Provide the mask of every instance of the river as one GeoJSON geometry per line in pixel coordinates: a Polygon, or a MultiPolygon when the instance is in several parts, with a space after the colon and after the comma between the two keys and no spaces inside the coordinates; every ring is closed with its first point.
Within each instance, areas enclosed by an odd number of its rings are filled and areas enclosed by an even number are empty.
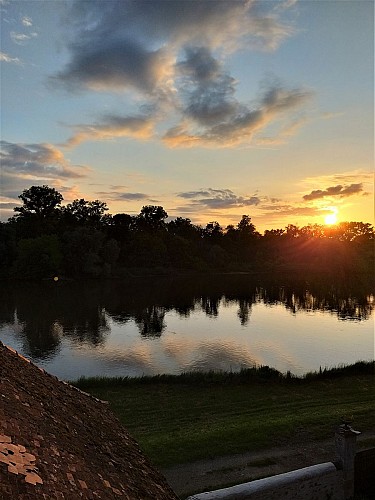
{"type": "Polygon", "coordinates": [[[238,371],[242,368],[257,365],[268,365],[282,371],[299,375],[322,368],[374,359],[374,297],[369,278],[348,277],[285,275],[260,275],[256,276],[244,275],[220,275],[210,276],[135,278],[101,281],[46,281],[39,283],[3,283],[1,290],[0,315],[0,341],[11,346],[43,368],[63,379],[72,380],[82,376],[136,376],[189,371],[226,370],[238,371]]]}

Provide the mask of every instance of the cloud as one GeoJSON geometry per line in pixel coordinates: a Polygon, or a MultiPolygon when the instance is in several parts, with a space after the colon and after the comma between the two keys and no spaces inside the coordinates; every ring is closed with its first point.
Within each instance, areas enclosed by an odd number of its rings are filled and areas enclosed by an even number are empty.
{"type": "Polygon", "coordinates": [[[4,202],[0,202],[0,211],[4,210],[9,211],[13,211],[14,205],[15,207],[14,203],[10,202],[11,203],[4,202]]]}
{"type": "Polygon", "coordinates": [[[290,122],[285,124],[281,129],[277,135],[272,137],[257,137],[256,142],[257,145],[278,145],[285,144],[287,140],[291,137],[295,136],[298,131],[301,127],[307,123],[307,118],[303,116],[304,117],[298,117],[290,122]]]}
{"type": "Polygon", "coordinates": [[[12,57],[7,54],[3,52],[0,52],[0,61],[2,62],[18,64],[21,64],[21,60],[20,59],[16,57],[12,57]]]}
{"type": "Polygon", "coordinates": [[[23,25],[27,27],[31,27],[33,24],[32,19],[28,16],[24,16],[21,21],[23,25]]]}
{"type": "Polygon", "coordinates": [[[100,196],[104,196],[112,201],[133,201],[150,200],[150,195],[144,193],[136,192],[109,191],[111,192],[99,192],[98,195],[100,196]]]}
{"type": "Polygon", "coordinates": [[[29,34],[23,33],[19,33],[12,31],[10,34],[11,40],[18,45],[24,45],[32,39],[37,37],[39,33],[33,32],[29,34]]]}
{"type": "Polygon", "coordinates": [[[134,193],[126,192],[128,193],[123,193],[120,195],[120,199],[125,200],[132,201],[137,200],[135,201],[149,199],[150,197],[150,196],[144,193],[134,193]]]}
{"type": "MultiPolygon", "coordinates": [[[[284,13],[293,6],[293,2],[285,2],[277,10],[272,3],[243,0],[229,1],[183,0],[168,2],[161,0],[146,1],[116,0],[105,2],[93,0],[89,2],[74,1],[67,20],[67,45],[71,58],[63,69],[50,77],[50,82],[74,90],[129,92],[143,98],[152,110],[152,120],[134,127],[129,121],[135,117],[122,117],[123,123],[112,123],[111,119],[92,125],[76,126],[77,132],[67,143],[74,145],[86,140],[128,136],[142,139],[151,137],[153,127],[157,125],[166,147],[216,146],[228,147],[252,140],[254,135],[265,128],[274,120],[304,105],[311,96],[311,92],[301,89],[288,90],[281,86],[269,88],[255,109],[236,100],[237,81],[224,66],[228,55],[238,50],[274,50],[287,38],[295,33],[294,26],[283,21],[284,13]]],[[[283,140],[291,136],[291,132],[283,134],[283,140]]]]}
{"type": "Polygon", "coordinates": [[[164,83],[163,78],[167,77],[169,72],[169,63],[167,55],[162,49],[156,50],[149,50],[133,40],[125,39],[120,42],[109,38],[101,41],[100,45],[90,45],[90,49],[82,47],[76,48],[76,55],[63,72],[56,75],[54,79],[72,88],[82,86],[95,90],[123,90],[129,88],[150,94],[156,88],[164,83]]]}
{"type": "Polygon", "coordinates": [[[26,45],[33,39],[38,37],[38,33],[34,30],[32,32],[33,23],[32,18],[26,15],[19,19],[22,26],[22,32],[11,31],[10,36],[11,40],[16,44],[21,46],[26,45]]]}
{"type": "Polygon", "coordinates": [[[201,132],[194,132],[193,126],[189,128],[187,121],[169,129],[163,138],[164,142],[170,147],[190,147],[194,146],[223,147],[229,147],[237,145],[245,141],[250,142],[256,134],[263,130],[274,121],[284,119],[285,115],[301,107],[310,101],[313,95],[312,91],[301,89],[287,89],[279,86],[270,89],[266,92],[257,107],[251,108],[237,103],[232,106],[232,113],[228,113],[228,119],[220,120],[211,127],[207,127],[201,132]]]}
{"type": "Polygon", "coordinates": [[[169,38],[175,44],[184,44],[193,40],[199,43],[204,42],[214,47],[222,46],[229,47],[235,46],[242,42],[243,45],[253,43],[257,43],[265,49],[269,49],[275,47],[294,32],[293,28],[281,22],[280,18],[272,12],[272,8],[264,9],[262,13],[254,2],[248,0],[209,2],[202,0],[192,2],[188,0],[181,0],[177,2],[166,2],[162,0],[154,0],[151,5],[147,2],[134,2],[131,6],[130,21],[147,31],[148,35],[165,42],[169,38]]]}
{"type": "Polygon", "coordinates": [[[237,195],[229,189],[215,189],[210,188],[194,191],[189,191],[177,194],[187,202],[185,205],[178,206],[174,209],[178,214],[195,219],[200,219],[199,223],[206,224],[208,220],[214,220],[220,217],[220,220],[227,220],[227,224],[236,224],[243,214],[250,210],[253,221],[257,226],[257,221],[262,220],[269,224],[285,225],[285,219],[297,224],[306,224],[333,212],[330,208],[313,207],[263,195],[243,196],[237,195]],[[204,221],[200,216],[204,212],[204,221]]]}
{"type": "Polygon", "coordinates": [[[304,184],[310,186],[323,185],[339,183],[341,184],[343,183],[347,184],[354,183],[359,181],[363,183],[369,183],[373,184],[373,172],[368,170],[362,169],[357,169],[355,170],[338,173],[329,174],[305,178],[303,181],[304,184]]]}
{"type": "Polygon", "coordinates": [[[297,0],[284,0],[286,1],[281,1],[276,4],[275,6],[275,10],[280,10],[287,9],[291,7],[297,3],[297,0]]]}
{"type": "Polygon", "coordinates": [[[209,188],[206,190],[192,191],[179,193],[177,196],[191,201],[190,206],[200,207],[204,206],[213,209],[223,209],[236,208],[250,206],[257,206],[262,200],[257,196],[245,197],[236,195],[229,189],[215,189],[209,188]]]}
{"type": "Polygon", "coordinates": [[[345,187],[341,185],[331,186],[324,190],[314,190],[309,194],[303,196],[303,200],[310,201],[327,197],[337,196],[341,198],[351,196],[363,192],[363,183],[354,183],[345,187]]]}
{"type": "Polygon", "coordinates": [[[163,0],[155,0],[151,2],[126,0],[112,0],[104,3],[100,0],[85,2],[78,0],[73,3],[67,23],[71,33],[69,47],[71,54],[71,61],[59,76],[63,78],[82,78],[82,84],[87,84],[87,76],[93,77],[87,73],[87,67],[91,68],[94,61],[106,61],[106,68],[100,66],[95,73],[95,78],[100,80],[103,76],[105,85],[111,81],[105,78],[105,72],[116,73],[115,63],[119,60],[111,59],[111,52],[126,62],[126,71],[131,79],[136,75],[141,76],[143,72],[139,70],[147,63],[141,54],[158,52],[162,47],[167,47],[169,52],[177,55],[182,47],[195,43],[223,50],[255,43],[267,49],[276,47],[285,39],[296,32],[293,27],[282,22],[281,15],[274,12],[271,5],[261,9],[252,1],[244,0],[230,1],[182,0],[171,2],[163,0]],[[139,62],[133,56],[134,67],[127,65],[129,53],[136,53],[141,56],[139,62]]]}
{"type": "Polygon", "coordinates": [[[262,99],[262,104],[264,108],[271,112],[279,113],[296,107],[300,105],[301,101],[304,101],[306,98],[311,96],[311,93],[298,89],[290,90],[280,87],[274,87],[267,90],[262,99]]]}
{"type": "MultiPolygon", "coordinates": [[[[255,135],[266,129],[273,121],[281,121],[282,125],[278,136],[273,138],[257,138],[256,144],[285,143],[286,139],[294,135],[307,119],[301,116],[290,119],[288,115],[305,106],[312,98],[313,92],[306,89],[288,89],[279,85],[267,89],[257,106],[252,108],[237,101],[235,97],[236,82],[223,68],[222,64],[212,55],[211,51],[204,47],[190,47],[185,50],[184,57],[177,65],[179,78],[175,81],[179,84],[178,96],[170,100],[169,105],[173,101],[177,112],[181,117],[179,122],[164,133],[162,140],[169,147],[190,147],[194,146],[217,147],[231,147],[247,141],[251,142],[255,135]]],[[[152,101],[142,107],[150,113],[131,116],[107,115],[98,123],[90,125],[75,125],[76,132],[65,144],[72,147],[86,140],[99,140],[117,137],[130,137],[140,139],[148,139],[154,136],[154,130],[164,116],[162,110],[163,104],[157,102],[158,98],[169,100],[161,92],[153,103],[152,101]]]]}
{"type": "Polygon", "coordinates": [[[183,77],[180,81],[181,87],[181,96],[183,101],[185,96],[185,105],[183,111],[184,116],[191,118],[201,125],[211,125],[230,118],[237,112],[238,104],[234,97],[236,80],[224,71],[220,62],[215,58],[207,47],[189,47],[185,49],[185,57],[177,66],[179,73],[183,77]]]}
{"type": "Polygon", "coordinates": [[[285,204],[284,205],[280,204],[281,205],[263,205],[261,208],[266,211],[263,215],[270,216],[310,216],[312,217],[317,216],[321,216],[324,211],[330,212],[330,210],[323,210],[314,207],[296,206],[285,204]]]}
{"type": "Polygon", "coordinates": [[[65,146],[75,146],[84,141],[91,140],[103,140],[118,137],[130,137],[140,139],[149,139],[153,134],[154,123],[152,118],[141,116],[131,116],[107,115],[102,118],[102,122],[92,125],[77,125],[74,127],[76,131],[74,135],[65,143],[65,146]]]}
{"type": "Polygon", "coordinates": [[[33,180],[43,179],[72,179],[84,177],[89,173],[88,167],[72,165],[64,157],[62,152],[50,144],[20,144],[0,141],[0,156],[3,174],[7,174],[9,176],[33,180]]]}
{"type": "Polygon", "coordinates": [[[327,120],[339,117],[344,115],[344,113],[342,112],[325,112],[320,116],[324,119],[327,120]]]}
{"type": "Polygon", "coordinates": [[[10,203],[0,201],[0,221],[2,222],[6,222],[13,214],[14,216],[14,210],[15,206],[19,206],[19,203],[14,203],[16,202],[10,203]]]}
{"type": "Polygon", "coordinates": [[[208,47],[200,47],[194,46],[185,48],[185,58],[176,65],[182,75],[187,75],[193,78],[194,81],[203,82],[212,80],[221,71],[221,66],[217,59],[214,58],[208,47]]]}

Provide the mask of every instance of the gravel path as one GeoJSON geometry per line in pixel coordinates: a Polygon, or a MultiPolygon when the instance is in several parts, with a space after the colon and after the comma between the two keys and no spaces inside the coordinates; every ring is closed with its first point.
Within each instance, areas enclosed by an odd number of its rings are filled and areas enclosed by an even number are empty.
{"type": "MultiPolygon", "coordinates": [[[[242,454],[214,458],[209,460],[204,460],[188,464],[179,465],[161,470],[173,490],[183,499],[194,493],[212,490],[257,479],[268,476],[282,473],[320,463],[335,460],[334,439],[318,442],[307,442],[302,439],[299,445],[294,444],[289,446],[272,448],[258,452],[250,452],[242,454]]],[[[361,440],[370,438],[368,434],[359,436],[358,442],[359,448],[361,440]]]]}

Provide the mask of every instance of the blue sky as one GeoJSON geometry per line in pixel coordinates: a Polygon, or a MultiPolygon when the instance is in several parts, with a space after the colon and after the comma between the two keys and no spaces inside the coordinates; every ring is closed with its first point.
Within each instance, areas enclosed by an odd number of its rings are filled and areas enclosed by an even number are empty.
{"type": "Polygon", "coordinates": [[[22,190],[33,185],[49,184],[62,192],[65,204],[77,198],[106,200],[111,213],[138,214],[143,205],[161,204],[171,217],[183,216],[203,225],[216,219],[224,226],[238,222],[243,214],[249,214],[258,230],[324,222],[327,215],[335,212],[339,221],[373,222],[373,167],[374,17],[372,1],[263,1],[167,0],[35,1],[1,0],[1,151],[0,208],[2,221],[11,216],[22,190]]]}

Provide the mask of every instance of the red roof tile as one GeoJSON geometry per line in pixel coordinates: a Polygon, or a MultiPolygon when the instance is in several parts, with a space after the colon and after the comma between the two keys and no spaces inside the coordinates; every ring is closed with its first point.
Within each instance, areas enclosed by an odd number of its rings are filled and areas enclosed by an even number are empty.
{"type": "Polygon", "coordinates": [[[177,500],[176,496],[163,477],[149,462],[136,443],[105,404],[46,373],[0,342],[0,498],[24,500],[35,499],[88,499],[167,500],[177,500]]]}

